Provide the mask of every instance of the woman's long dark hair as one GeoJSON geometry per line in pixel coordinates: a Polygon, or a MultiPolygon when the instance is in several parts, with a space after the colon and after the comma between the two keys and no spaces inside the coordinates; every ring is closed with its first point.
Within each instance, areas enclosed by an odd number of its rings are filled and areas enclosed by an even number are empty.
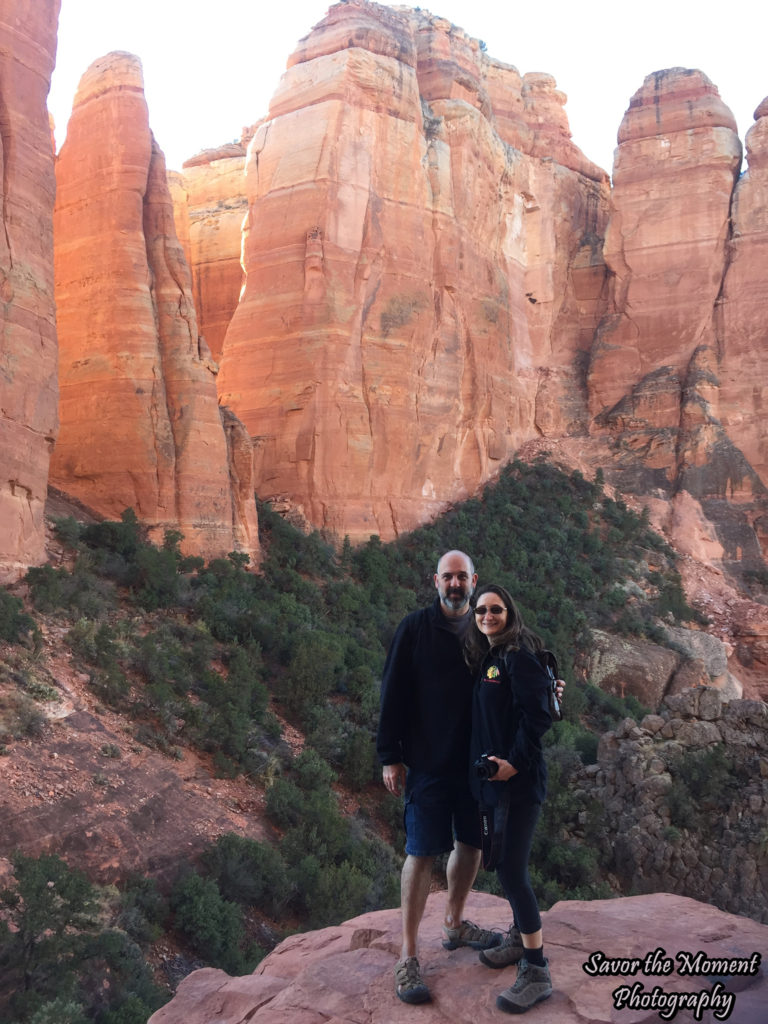
{"type": "MultiPolygon", "coordinates": [[[[519,649],[522,645],[534,652],[543,649],[543,641],[524,624],[521,614],[510,593],[501,585],[489,584],[476,588],[475,606],[483,595],[495,594],[508,611],[506,628],[493,638],[493,646],[503,649],[519,649]]],[[[491,645],[487,636],[479,630],[474,613],[464,641],[464,659],[473,673],[478,670],[491,645]]]]}

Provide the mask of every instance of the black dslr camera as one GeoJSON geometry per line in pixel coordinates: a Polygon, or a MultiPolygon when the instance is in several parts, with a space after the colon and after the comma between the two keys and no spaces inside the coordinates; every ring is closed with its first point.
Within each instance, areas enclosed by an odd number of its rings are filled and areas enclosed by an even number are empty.
{"type": "Polygon", "coordinates": [[[484,753],[474,762],[473,767],[476,777],[482,780],[487,780],[491,778],[498,772],[499,766],[497,762],[490,760],[490,754],[484,753]]]}

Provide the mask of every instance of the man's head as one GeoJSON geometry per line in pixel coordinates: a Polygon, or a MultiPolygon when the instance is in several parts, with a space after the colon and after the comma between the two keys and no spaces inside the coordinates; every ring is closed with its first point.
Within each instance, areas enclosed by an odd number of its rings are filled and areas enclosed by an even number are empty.
{"type": "Polygon", "coordinates": [[[440,559],[434,579],[444,614],[451,616],[463,615],[467,610],[468,604],[477,583],[477,577],[471,557],[461,551],[453,550],[445,553],[440,559]]]}

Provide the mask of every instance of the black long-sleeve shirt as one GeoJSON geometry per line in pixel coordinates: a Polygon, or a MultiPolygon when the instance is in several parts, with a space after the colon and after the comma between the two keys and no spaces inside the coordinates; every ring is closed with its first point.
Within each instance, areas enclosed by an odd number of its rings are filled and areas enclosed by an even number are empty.
{"type": "Polygon", "coordinates": [[[437,597],[432,605],[407,615],[398,627],[388,653],[382,677],[381,710],[377,740],[378,758],[383,765],[403,763],[410,768],[436,775],[459,775],[467,772],[471,721],[472,677],[462,655],[463,632],[470,619],[448,622],[437,597]]]}
{"type": "Polygon", "coordinates": [[[534,654],[523,646],[520,650],[491,651],[483,661],[473,692],[471,754],[473,761],[485,753],[506,759],[518,772],[506,782],[482,781],[471,777],[471,784],[475,798],[493,807],[498,802],[501,786],[507,786],[511,803],[523,801],[541,803],[545,799],[547,774],[541,739],[552,723],[549,707],[549,678],[534,654]]]}

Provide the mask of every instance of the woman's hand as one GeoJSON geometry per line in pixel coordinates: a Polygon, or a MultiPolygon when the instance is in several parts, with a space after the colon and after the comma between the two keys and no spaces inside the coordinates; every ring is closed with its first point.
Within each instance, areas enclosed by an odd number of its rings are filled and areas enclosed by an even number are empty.
{"type": "Polygon", "coordinates": [[[493,755],[489,755],[487,759],[496,762],[499,767],[498,772],[494,775],[490,781],[506,781],[518,773],[518,770],[508,761],[493,755]]]}

